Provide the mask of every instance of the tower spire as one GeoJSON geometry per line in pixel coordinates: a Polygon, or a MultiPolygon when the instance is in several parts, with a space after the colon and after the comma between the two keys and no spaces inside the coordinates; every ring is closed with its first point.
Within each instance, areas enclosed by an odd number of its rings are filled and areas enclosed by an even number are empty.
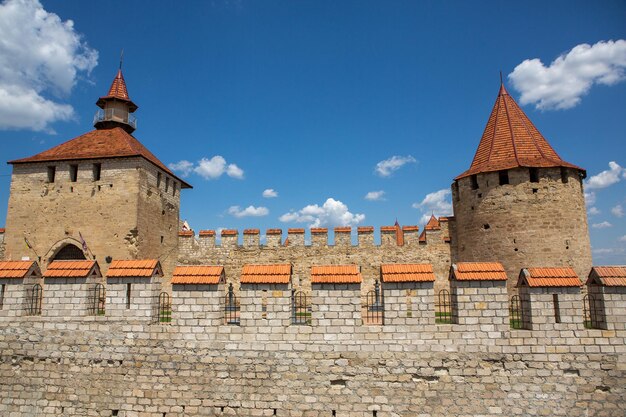
{"type": "Polygon", "coordinates": [[[94,126],[98,129],[106,129],[114,127],[121,127],[129,133],[132,133],[136,128],[136,118],[132,115],[139,107],[130,99],[122,71],[123,59],[123,48],[120,55],[120,60],[118,72],[114,78],[107,95],[99,98],[96,104],[102,109],[95,114],[94,121],[94,126]]]}

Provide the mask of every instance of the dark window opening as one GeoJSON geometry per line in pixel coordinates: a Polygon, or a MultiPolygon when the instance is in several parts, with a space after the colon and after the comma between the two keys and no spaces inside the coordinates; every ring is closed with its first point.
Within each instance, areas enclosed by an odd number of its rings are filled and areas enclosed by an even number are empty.
{"type": "Polygon", "coordinates": [[[503,171],[499,171],[499,183],[500,185],[504,185],[509,184],[509,178],[508,171],[506,170],[501,170],[503,171]]]}
{"type": "Polygon", "coordinates": [[[530,182],[534,183],[538,183],[539,181],[539,170],[536,168],[529,168],[529,172],[530,182]]]}
{"type": "Polygon", "coordinates": [[[159,171],[157,174],[157,188],[159,188],[161,183],[162,177],[162,175],[159,171]]]}
{"type": "Polygon", "coordinates": [[[48,166],[47,169],[48,183],[54,183],[55,179],[56,166],[48,166]]]}
{"type": "Polygon", "coordinates": [[[538,190],[537,188],[533,188],[532,191],[533,194],[537,194],[538,190]]]}
{"type": "Polygon", "coordinates": [[[560,170],[561,179],[562,183],[568,183],[568,172],[567,168],[563,167],[561,167],[560,170]]]}
{"type": "Polygon", "coordinates": [[[58,260],[85,260],[86,258],[84,253],[81,248],[75,245],[71,244],[67,244],[57,252],[51,261],[58,260]]]}
{"type": "Polygon", "coordinates": [[[78,165],[70,165],[69,168],[70,180],[71,182],[75,182],[77,181],[78,165]]]}
{"type": "Polygon", "coordinates": [[[483,227],[483,229],[487,230],[490,229],[490,225],[488,224],[484,224],[483,227]]]}
{"type": "Polygon", "coordinates": [[[482,198],[482,193],[478,193],[477,197],[478,195],[478,198],[482,198]]]}
{"type": "Polygon", "coordinates": [[[164,240],[164,236],[161,236],[160,239],[161,244],[163,244],[164,240]]]}
{"type": "Polygon", "coordinates": [[[474,190],[478,189],[479,187],[477,179],[477,175],[471,175],[470,178],[471,185],[471,189],[474,190]]]}
{"type": "Polygon", "coordinates": [[[558,294],[553,294],[553,298],[554,312],[555,323],[561,323],[560,308],[558,296],[558,294]]]}
{"type": "Polygon", "coordinates": [[[131,301],[131,283],[127,283],[126,290],[126,309],[130,309],[131,301]]]}
{"type": "Polygon", "coordinates": [[[176,194],[177,184],[174,180],[172,183],[172,195],[175,196],[176,194]]]}
{"type": "Polygon", "coordinates": [[[0,284],[0,310],[2,310],[4,301],[6,284],[0,284]]]}
{"type": "Polygon", "coordinates": [[[165,182],[165,192],[168,192],[169,188],[169,184],[170,180],[169,177],[166,177],[165,182]]]}
{"type": "Polygon", "coordinates": [[[101,164],[99,163],[94,163],[93,166],[93,180],[95,181],[99,181],[101,177],[101,164]]]}

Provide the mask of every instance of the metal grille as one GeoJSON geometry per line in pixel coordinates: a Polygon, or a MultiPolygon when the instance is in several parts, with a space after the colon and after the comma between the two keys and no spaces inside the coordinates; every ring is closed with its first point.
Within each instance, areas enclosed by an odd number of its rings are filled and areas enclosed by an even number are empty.
{"type": "Polygon", "coordinates": [[[450,294],[448,290],[443,289],[439,291],[436,305],[435,306],[435,322],[439,324],[450,324],[453,322],[452,315],[452,307],[450,294]]]}
{"type": "Polygon", "coordinates": [[[519,296],[515,295],[511,297],[509,307],[509,311],[510,327],[513,329],[525,329],[525,321],[523,305],[519,296]]]}
{"type": "Polygon", "coordinates": [[[72,244],[68,244],[61,249],[60,249],[54,257],[54,260],[86,260],[83,250],[78,247],[72,244]]]}
{"type": "Polygon", "coordinates": [[[302,291],[292,292],[292,323],[298,325],[311,325],[311,307],[309,303],[309,299],[307,295],[302,291]]]}
{"type": "Polygon", "coordinates": [[[366,300],[364,320],[364,324],[369,325],[384,325],[384,301],[379,281],[377,279],[374,286],[374,290],[368,292],[366,296],[366,300]]]}
{"type": "Polygon", "coordinates": [[[584,324],[585,328],[597,329],[602,328],[602,309],[599,301],[594,295],[588,294],[583,298],[584,318],[584,324]]]}
{"type": "Polygon", "coordinates": [[[225,297],[224,310],[224,316],[225,324],[230,325],[240,325],[240,303],[238,298],[234,293],[233,284],[229,283],[228,292],[225,297]]]}
{"type": "Polygon", "coordinates": [[[40,284],[36,284],[27,291],[27,315],[34,316],[41,315],[42,311],[42,298],[43,292],[42,288],[40,284]]]}
{"type": "Polygon", "coordinates": [[[158,311],[158,323],[170,323],[172,320],[172,314],[171,303],[169,294],[165,292],[161,292],[159,296],[158,311]]]}
{"type": "Polygon", "coordinates": [[[101,316],[105,315],[105,305],[106,299],[105,288],[103,284],[97,283],[91,291],[89,298],[89,314],[95,316],[101,316]]]}

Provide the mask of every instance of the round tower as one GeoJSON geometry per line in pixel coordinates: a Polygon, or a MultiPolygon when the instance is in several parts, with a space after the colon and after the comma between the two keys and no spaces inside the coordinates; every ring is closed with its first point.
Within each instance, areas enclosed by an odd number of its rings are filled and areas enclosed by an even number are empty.
{"type": "Polygon", "coordinates": [[[513,99],[502,85],[470,168],[456,178],[452,186],[452,197],[457,230],[456,245],[458,261],[499,261],[506,267],[510,287],[514,287],[521,268],[572,266],[581,279],[585,279],[591,269],[592,259],[582,181],[586,174],[584,169],[562,160],[513,99]]]}

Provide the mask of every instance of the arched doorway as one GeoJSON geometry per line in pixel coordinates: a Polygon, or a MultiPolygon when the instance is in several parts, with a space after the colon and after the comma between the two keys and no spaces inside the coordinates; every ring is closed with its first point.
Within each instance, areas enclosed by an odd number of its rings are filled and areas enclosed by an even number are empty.
{"type": "Polygon", "coordinates": [[[53,257],[50,261],[61,260],[85,260],[86,258],[82,249],[75,245],[71,244],[67,244],[61,248],[53,257]]]}

